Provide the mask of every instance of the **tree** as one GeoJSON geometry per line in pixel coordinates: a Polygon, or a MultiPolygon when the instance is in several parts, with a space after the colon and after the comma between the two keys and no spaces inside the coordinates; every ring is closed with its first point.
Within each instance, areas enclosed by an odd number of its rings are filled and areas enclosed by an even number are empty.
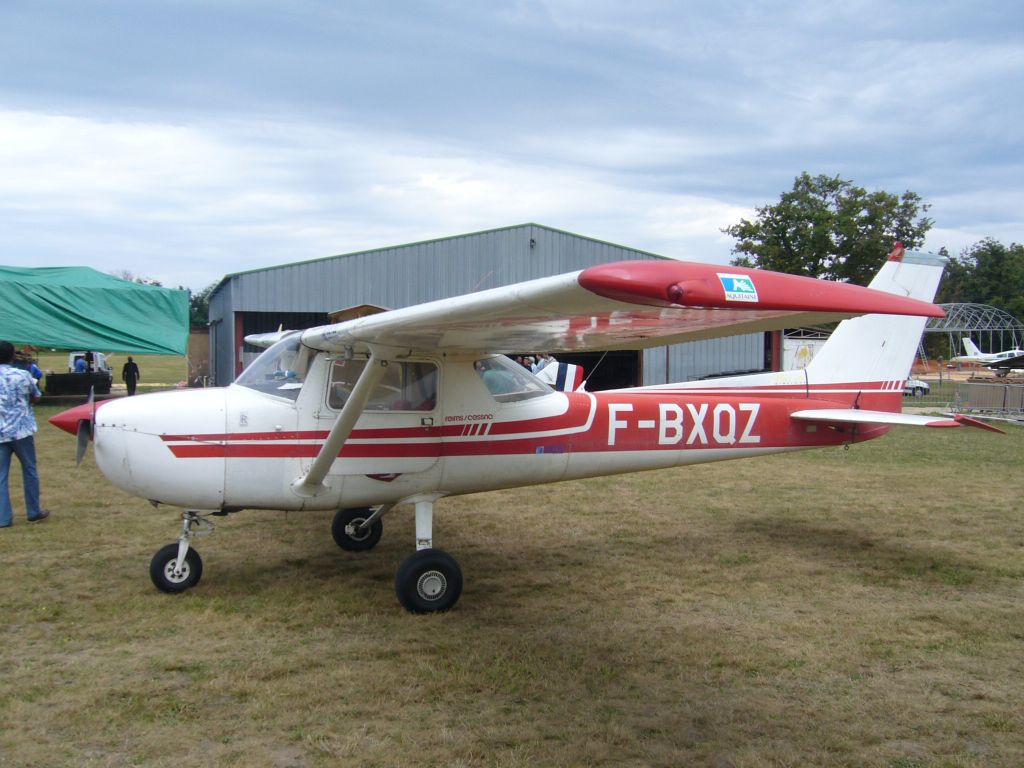
{"type": "Polygon", "coordinates": [[[1014,244],[1007,246],[991,238],[986,238],[951,260],[946,270],[937,301],[941,303],[959,302],[988,304],[1019,318],[1024,318],[1024,245],[1014,244]]]}
{"type": "Polygon", "coordinates": [[[150,285],[158,287],[162,287],[162,282],[158,280],[137,275],[131,271],[126,269],[122,269],[109,273],[114,276],[125,281],[132,282],[139,284],[150,285]]]}
{"type": "Polygon", "coordinates": [[[721,230],[737,240],[732,252],[741,255],[732,261],[733,265],[763,268],[794,274],[867,284],[878,270],[896,241],[901,241],[909,249],[920,247],[933,222],[923,215],[929,208],[916,193],[906,191],[900,197],[883,191],[870,192],[838,176],[811,176],[805,171],[795,179],[792,190],[782,194],[778,203],[758,208],[755,222],[747,220],[721,230]]]}
{"type": "Polygon", "coordinates": [[[209,324],[209,302],[211,294],[219,283],[215,281],[198,293],[190,294],[190,326],[205,326],[209,324]]]}

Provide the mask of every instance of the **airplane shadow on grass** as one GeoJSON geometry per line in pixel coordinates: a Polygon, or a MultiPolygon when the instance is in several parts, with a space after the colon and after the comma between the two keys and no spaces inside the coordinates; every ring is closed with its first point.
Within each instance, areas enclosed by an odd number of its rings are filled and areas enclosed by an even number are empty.
{"type": "Polygon", "coordinates": [[[804,556],[855,571],[871,584],[891,584],[907,579],[915,579],[952,586],[965,586],[991,575],[989,569],[977,562],[940,547],[925,545],[908,538],[899,540],[883,538],[858,529],[830,527],[797,520],[771,518],[741,523],[735,526],[736,532],[745,536],[757,536],[770,543],[799,551],[804,556]]]}

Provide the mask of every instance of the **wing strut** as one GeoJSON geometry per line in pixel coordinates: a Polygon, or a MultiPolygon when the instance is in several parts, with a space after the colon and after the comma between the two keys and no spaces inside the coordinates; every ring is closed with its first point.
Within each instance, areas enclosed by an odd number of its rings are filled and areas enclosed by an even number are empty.
{"type": "Polygon", "coordinates": [[[358,419],[361,415],[372,391],[383,377],[389,362],[385,359],[378,359],[376,352],[371,349],[370,357],[320,451],[305,475],[298,478],[292,485],[293,491],[299,495],[308,497],[315,496],[325,490],[323,480],[351,433],[358,419]]]}

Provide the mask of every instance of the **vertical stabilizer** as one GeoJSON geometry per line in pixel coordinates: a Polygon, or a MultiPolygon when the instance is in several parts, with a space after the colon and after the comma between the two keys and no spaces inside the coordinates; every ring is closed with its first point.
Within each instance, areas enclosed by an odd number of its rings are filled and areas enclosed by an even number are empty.
{"type": "MultiPolygon", "coordinates": [[[[927,321],[925,317],[885,315],[866,315],[842,322],[806,368],[809,384],[888,382],[907,380],[927,321]]],[[[946,260],[944,256],[903,251],[902,247],[897,247],[869,286],[873,289],[930,302],[934,299],[946,260]]]]}
{"type": "Polygon", "coordinates": [[[963,337],[962,342],[967,356],[976,357],[980,359],[984,354],[974,343],[970,337],[963,337]]]}

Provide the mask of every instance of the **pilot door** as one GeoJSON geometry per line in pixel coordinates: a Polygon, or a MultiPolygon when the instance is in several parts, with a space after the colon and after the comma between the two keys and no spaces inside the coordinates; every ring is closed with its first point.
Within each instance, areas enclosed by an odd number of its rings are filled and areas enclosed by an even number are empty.
{"type": "MultiPolygon", "coordinates": [[[[353,483],[348,479],[365,478],[376,483],[416,484],[418,491],[426,479],[425,474],[435,469],[441,454],[439,395],[440,374],[437,364],[430,360],[385,361],[384,375],[372,392],[352,432],[330,470],[328,476],[347,484],[342,493],[347,496],[356,485],[363,486],[363,482],[353,483]]],[[[329,431],[344,407],[367,363],[366,357],[330,359],[325,407],[319,411],[320,430],[329,431]]]]}

